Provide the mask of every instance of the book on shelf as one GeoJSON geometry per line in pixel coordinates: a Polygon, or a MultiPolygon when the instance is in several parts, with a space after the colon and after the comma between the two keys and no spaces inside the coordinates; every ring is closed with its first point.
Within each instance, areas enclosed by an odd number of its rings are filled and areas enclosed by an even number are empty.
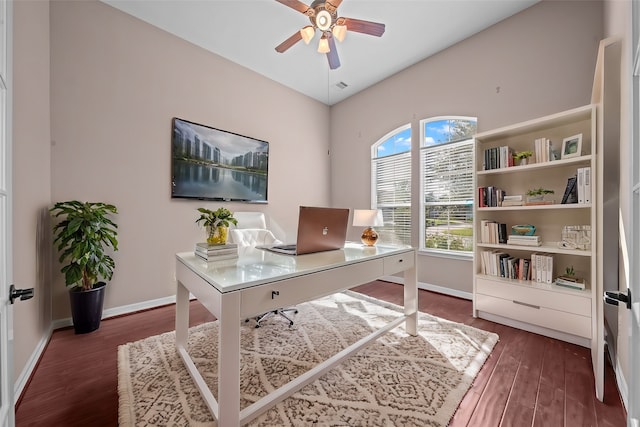
{"type": "Polygon", "coordinates": [[[536,163],[548,162],[556,159],[555,153],[553,149],[553,144],[551,140],[547,138],[538,138],[534,140],[534,147],[536,159],[536,163]]]}
{"type": "Polygon", "coordinates": [[[541,246],[541,242],[537,240],[529,240],[513,239],[510,237],[507,241],[506,243],[510,245],[532,246],[541,246]]]}
{"type": "Polygon", "coordinates": [[[483,153],[484,156],[483,167],[484,170],[489,170],[509,167],[514,166],[513,156],[514,152],[513,149],[507,146],[503,146],[499,147],[493,147],[485,149],[483,153]]]}
{"type": "Polygon", "coordinates": [[[569,204],[578,203],[578,199],[577,190],[576,186],[577,176],[573,176],[567,179],[567,183],[563,197],[560,204],[569,204]]]}
{"type": "Polygon", "coordinates": [[[556,285],[574,289],[585,290],[586,287],[584,279],[565,276],[560,276],[556,278],[555,283],[556,285]]]}
{"type": "Polygon", "coordinates": [[[577,170],[577,196],[579,204],[586,204],[591,203],[591,166],[579,168],[577,170]]]}
{"type": "Polygon", "coordinates": [[[583,172],[584,176],[584,181],[583,179],[584,187],[584,203],[587,204],[591,203],[591,168],[589,167],[585,167],[583,172]]]}

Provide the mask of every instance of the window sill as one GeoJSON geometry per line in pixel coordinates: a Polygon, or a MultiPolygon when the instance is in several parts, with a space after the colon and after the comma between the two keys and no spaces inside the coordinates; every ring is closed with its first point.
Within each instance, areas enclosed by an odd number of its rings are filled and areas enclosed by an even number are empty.
{"type": "Polygon", "coordinates": [[[438,250],[426,249],[423,248],[418,251],[418,255],[423,256],[428,256],[442,258],[452,259],[464,261],[473,261],[473,252],[464,253],[459,253],[442,250],[438,250]]]}

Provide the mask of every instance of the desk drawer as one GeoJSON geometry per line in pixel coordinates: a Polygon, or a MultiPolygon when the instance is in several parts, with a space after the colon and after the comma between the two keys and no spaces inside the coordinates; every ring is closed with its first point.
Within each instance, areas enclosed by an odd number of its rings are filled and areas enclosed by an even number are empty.
{"type": "Polygon", "coordinates": [[[383,259],[376,259],[318,272],[290,279],[279,281],[268,285],[258,286],[241,291],[241,318],[253,316],[279,307],[284,307],[315,299],[372,281],[383,276],[383,259]]]}
{"type": "Polygon", "coordinates": [[[556,310],[521,302],[517,300],[509,300],[480,294],[476,294],[475,306],[477,310],[528,323],[590,339],[591,337],[591,318],[570,313],[556,310]]]}
{"type": "Polygon", "coordinates": [[[402,254],[384,258],[384,275],[389,275],[403,271],[409,268],[413,267],[415,256],[413,251],[408,253],[402,254]]]}

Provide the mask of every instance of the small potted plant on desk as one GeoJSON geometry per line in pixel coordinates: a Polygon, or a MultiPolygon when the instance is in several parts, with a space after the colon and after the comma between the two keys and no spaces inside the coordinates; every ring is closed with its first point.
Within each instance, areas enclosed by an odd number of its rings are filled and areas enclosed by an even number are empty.
{"type": "Polygon", "coordinates": [[[104,250],[109,248],[118,251],[117,226],[108,216],[117,213],[117,208],[112,204],[72,201],[55,203],[50,211],[54,218],[63,217],[63,220],[53,226],[54,244],[60,253],[59,262],[67,262],[61,270],[65,277],[65,282],[70,294],[72,316],[75,332],[79,334],[91,332],[99,328],[103,309],[105,282],[99,279],[108,281],[112,278],[115,262],[104,250]]]}
{"type": "Polygon", "coordinates": [[[514,158],[518,163],[519,165],[524,166],[522,165],[527,165],[528,161],[528,158],[532,156],[534,152],[530,151],[519,151],[521,152],[517,152],[514,156],[514,158]]]}
{"type": "Polygon", "coordinates": [[[221,207],[214,211],[206,208],[197,208],[201,215],[195,222],[205,227],[207,234],[207,243],[210,245],[223,245],[227,243],[228,227],[232,224],[237,225],[237,220],[233,217],[233,213],[229,210],[223,207],[221,207]]]}

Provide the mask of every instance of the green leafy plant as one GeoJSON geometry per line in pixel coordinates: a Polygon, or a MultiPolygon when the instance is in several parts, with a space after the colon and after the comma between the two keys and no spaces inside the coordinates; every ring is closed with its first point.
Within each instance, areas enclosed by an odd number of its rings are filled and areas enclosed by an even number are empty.
{"type": "Polygon", "coordinates": [[[196,209],[202,214],[195,222],[205,227],[214,227],[223,226],[227,227],[231,224],[237,225],[237,220],[233,217],[233,213],[229,210],[223,207],[221,207],[214,211],[209,209],[204,208],[200,208],[196,209]]]}
{"type": "Polygon", "coordinates": [[[517,160],[525,159],[532,156],[534,153],[531,151],[520,151],[522,152],[517,152],[513,157],[517,160]]]}
{"type": "Polygon", "coordinates": [[[539,196],[547,194],[555,194],[554,190],[552,190],[541,188],[537,188],[539,189],[532,189],[528,190],[526,194],[529,196],[539,196]]]}
{"type": "Polygon", "coordinates": [[[74,200],[56,203],[49,211],[55,219],[62,216],[63,220],[53,225],[54,245],[60,253],[59,262],[66,263],[61,270],[65,277],[65,283],[68,288],[80,288],[84,290],[91,290],[101,279],[108,280],[112,278],[115,262],[105,251],[109,247],[116,251],[118,250],[117,225],[108,217],[113,214],[117,214],[117,209],[114,205],[97,202],[82,202],[74,200]]]}

